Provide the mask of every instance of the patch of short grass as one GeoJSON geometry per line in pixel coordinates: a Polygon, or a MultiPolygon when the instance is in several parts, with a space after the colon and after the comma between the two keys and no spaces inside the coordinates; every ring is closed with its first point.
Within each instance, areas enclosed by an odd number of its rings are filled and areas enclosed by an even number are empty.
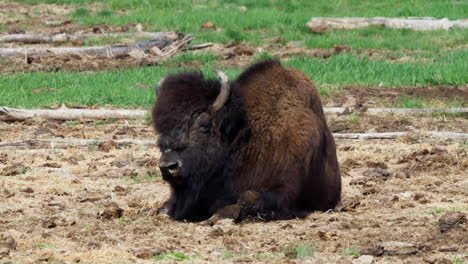
{"type": "Polygon", "coordinates": [[[133,184],[137,184],[141,183],[150,182],[155,180],[161,177],[161,175],[157,172],[148,172],[142,175],[134,175],[130,176],[130,183],[133,184]]]}
{"type": "Polygon", "coordinates": [[[361,122],[360,116],[358,114],[354,113],[352,114],[347,117],[347,121],[352,124],[357,125],[361,122]]]}
{"type": "MultiPolygon", "coordinates": [[[[398,99],[394,107],[403,108],[436,108],[440,107],[449,108],[462,108],[468,106],[468,102],[458,98],[454,98],[450,100],[446,101],[440,101],[442,100],[432,98],[412,97],[403,96],[398,99]]],[[[438,116],[442,113],[437,113],[438,116]]]]}
{"type": "MultiPolygon", "coordinates": [[[[216,78],[213,69],[219,68],[215,60],[214,54],[204,54],[186,53],[174,58],[169,62],[158,66],[101,72],[97,73],[81,72],[55,72],[19,73],[6,76],[0,75],[0,105],[19,108],[33,108],[64,104],[69,106],[84,105],[113,105],[130,108],[139,107],[147,108],[153,104],[155,99],[154,87],[150,85],[146,88],[136,88],[136,84],[155,84],[166,74],[185,70],[183,68],[167,67],[175,63],[189,61],[202,61],[207,62],[199,67],[208,77],[216,78]],[[33,93],[32,90],[40,88],[50,88],[52,92],[33,93]]],[[[442,57],[436,61],[423,64],[410,62],[406,63],[391,63],[385,60],[371,60],[367,57],[349,54],[336,55],[328,59],[311,58],[306,56],[300,57],[294,57],[283,64],[295,67],[307,73],[317,84],[322,95],[329,95],[334,92],[326,88],[342,85],[386,85],[390,86],[409,85],[466,85],[468,81],[468,63],[468,50],[456,50],[442,57]]],[[[234,79],[244,69],[236,68],[224,69],[230,78],[234,79]]],[[[422,102],[410,100],[403,104],[421,106],[422,102]]]]}
{"type": "Polygon", "coordinates": [[[164,254],[158,255],[154,257],[154,260],[158,261],[163,260],[182,261],[191,259],[190,258],[190,256],[180,253],[166,253],[164,254]]]}
{"type": "Polygon", "coordinates": [[[361,255],[357,249],[350,247],[346,247],[348,248],[343,248],[342,251],[342,255],[345,256],[359,256],[361,255]]]}
{"type": "Polygon", "coordinates": [[[315,253],[316,248],[313,242],[310,242],[306,243],[300,243],[292,245],[284,249],[283,252],[286,256],[294,258],[298,258],[313,257],[315,253]]]}
{"type": "Polygon", "coordinates": [[[35,245],[37,249],[38,248],[56,248],[56,247],[52,245],[44,244],[40,243],[42,244],[37,244],[35,245]]]}
{"type": "Polygon", "coordinates": [[[421,212],[424,214],[429,214],[433,215],[442,214],[447,212],[456,211],[468,211],[468,208],[438,208],[430,210],[421,212]]]}
{"type": "Polygon", "coordinates": [[[208,41],[225,43],[233,41],[245,41],[255,44],[260,44],[280,36],[283,44],[292,41],[303,41],[308,48],[328,48],[340,44],[350,45],[354,48],[428,50],[435,51],[456,47],[466,43],[467,37],[463,30],[437,31],[415,31],[375,27],[352,30],[335,30],[322,35],[312,34],[305,24],[312,17],[362,17],[385,16],[389,17],[432,16],[439,18],[457,19],[466,17],[466,3],[457,4],[457,1],[447,0],[430,1],[424,0],[390,0],[384,1],[364,0],[360,1],[350,0],[341,0],[337,3],[324,0],[298,0],[294,1],[274,0],[251,1],[247,0],[210,0],[203,3],[186,0],[179,1],[159,0],[136,1],[98,0],[87,1],[83,0],[18,0],[27,3],[58,3],[75,4],[76,9],[72,16],[73,22],[88,25],[125,25],[131,23],[142,23],[146,30],[161,31],[169,30],[193,34],[197,38],[194,42],[204,42],[208,41]],[[200,24],[212,20],[221,31],[200,29],[200,24]],[[84,6],[93,2],[102,3],[103,8],[95,13],[84,6]],[[239,6],[247,6],[247,13],[240,12],[239,6]]]}

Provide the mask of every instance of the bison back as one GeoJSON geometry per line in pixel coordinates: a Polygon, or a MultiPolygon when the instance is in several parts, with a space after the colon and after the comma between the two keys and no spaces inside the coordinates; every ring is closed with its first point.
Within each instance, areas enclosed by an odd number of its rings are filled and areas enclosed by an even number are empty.
{"type": "Polygon", "coordinates": [[[254,189],[274,191],[280,194],[279,207],[285,210],[305,209],[310,210],[333,206],[339,199],[340,186],[338,166],[333,139],[327,127],[318,92],[314,84],[306,74],[294,68],[284,67],[277,61],[270,60],[255,65],[239,77],[235,84],[241,90],[244,97],[250,132],[249,140],[242,148],[240,173],[234,177],[234,185],[239,192],[254,189]]]}

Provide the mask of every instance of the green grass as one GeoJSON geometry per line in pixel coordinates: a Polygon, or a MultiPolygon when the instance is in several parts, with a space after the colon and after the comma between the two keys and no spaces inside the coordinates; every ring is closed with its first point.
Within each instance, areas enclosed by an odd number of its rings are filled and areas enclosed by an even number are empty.
{"type": "Polygon", "coordinates": [[[147,172],[146,174],[142,175],[133,175],[129,178],[131,179],[130,183],[132,184],[136,184],[153,181],[161,177],[159,173],[155,172],[147,172]]]}
{"type": "Polygon", "coordinates": [[[359,256],[361,255],[357,249],[353,248],[343,248],[342,251],[342,255],[345,256],[359,256]]]}
{"type": "Polygon", "coordinates": [[[129,23],[142,23],[146,30],[162,31],[171,30],[186,33],[192,33],[196,38],[195,42],[211,41],[216,42],[247,41],[254,44],[261,44],[275,37],[281,37],[282,43],[299,40],[304,42],[307,48],[328,48],[340,44],[350,45],[354,48],[429,50],[436,52],[440,50],[459,46],[467,42],[468,38],[463,30],[417,32],[408,30],[373,28],[367,28],[352,30],[337,30],[321,35],[312,34],[305,24],[313,16],[330,17],[357,16],[371,17],[376,16],[398,17],[417,16],[433,16],[439,18],[457,19],[466,17],[466,3],[458,4],[451,0],[428,1],[424,0],[395,0],[381,1],[365,0],[361,1],[351,0],[342,0],[332,3],[326,0],[298,0],[294,1],[284,0],[263,0],[259,1],[237,0],[212,0],[206,1],[207,8],[198,8],[192,4],[198,2],[189,0],[176,1],[162,0],[129,1],[107,0],[96,1],[72,0],[19,0],[26,3],[60,3],[75,4],[76,9],[72,16],[73,22],[88,25],[125,25],[129,23]],[[200,25],[207,21],[211,21],[224,30],[220,32],[201,29],[200,25]],[[85,7],[91,2],[101,2],[105,8],[93,11],[85,7]],[[238,8],[243,5],[249,9],[243,14],[238,8]]]}
{"type": "Polygon", "coordinates": [[[51,245],[45,244],[36,244],[35,246],[38,248],[56,248],[56,247],[51,245]]]}
{"type": "Polygon", "coordinates": [[[166,253],[164,254],[158,255],[154,257],[154,260],[158,261],[163,260],[167,260],[180,261],[189,260],[190,258],[191,257],[181,253],[166,253]]]}
{"type": "Polygon", "coordinates": [[[284,249],[283,251],[285,255],[293,258],[298,258],[313,257],[315,253],[315,246],[313,242],[309,242],[311,243],[301,243],[290,246],[284,249]]]}
{"type": "Polygon", "coordinates": [[[404,96],[399,98],[398,102],[396,103],[395,107],[400,108],[437,108],[441,106],[448,108],[460,108],[467,107],[468,103],[462,99],[455,98],[448,101],[442,102],[436,99],[429,99],[418,97],[408,97],[404,96]]]}
{"type": "MultiPolygon", "coordinates": [[[[218,68],[214,54],[205,54],[185,53],[172,59],[166,64],[158,66],[92,73],[86,72],[56,72],[18,73],[6,76],[0,76],[0,105],[21,108],[29,108],[44,107],[63,104],[71,106],[82,105],[107,104],[125,107],[150,107],[155,100],[154,87],[158,80],[169,73],[183,69],[169,66],[184,62],[200,62],[202,71],[209,76],[214,77],[213,69],[218,68]],[[39,88],[53,88],[34,95],[31,91],[39,88]],[[135,84],[146,84],[147,88],[135,88],[135,84]]],[[[422,64],[417,62],[395,63],[384,60],[372,60],[366,57],[348,54],[337,55],[327,59],[310,58],[305,56],[293,58],[285,64],[305,71],[318,85],[321,95],[329,95],[335,91],[337,86],[353,84],[358,85],[466,85],[468,81],[468,63],[468,50],[456,50],[442,56],[439,60],[422,64]]],[[[232,80],[243,70],[238,68],[227,68],[226,72],[232,80]]],[[[402,99],[402,105],[424,105],[419,99],[402,99]]],[[[458,105],[454,100],[453,105],[458,105]]]]}

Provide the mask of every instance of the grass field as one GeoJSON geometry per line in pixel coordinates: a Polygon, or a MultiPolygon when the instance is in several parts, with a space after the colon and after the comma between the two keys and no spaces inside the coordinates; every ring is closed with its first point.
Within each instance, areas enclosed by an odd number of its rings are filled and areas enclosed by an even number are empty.
{"type": "MultiPolygon", "coordinates": [[[[293,41],[303,48],[331,48],[338,44],[351,46],[354,52],[350,54],[335,55],[328,59],[311,58],[306,56],[290,58],[285,64],[299,68],[311,76],[317,83],[322,95],[327,96],[334,92],[328,88],[346,85],[414,86],[435,85],[466,85],[468,81],[468,48],[468,34],[462,30],[416,32],[409,30],[399,30],[374,27],[351,30],[337,30],[320,35],[311,33],[305,24],[312,16],[386,16],[390,17],[411,16],[431,16],[442,18],[458,19],[466,15],[467,1],[428,1],[420,0],[364,1],[342,0],[333,5],[326,1],[240,1],[233,0],[217,1],[166,1],[162,0],[144,1],[107,1],[53,0],[48,1],[24,0],[17,1],[30,4],[43,3],[60,3],[72,5],[73,11],[68,15],[72,22],[88,26],[97,25],[125,25],[129,23],[142,23],[146,30],[191,33],[195,36],[195,43],[208,42],[228,43],[236,40],[254,45],[277,42],[284,46],[293,41]],[[200,23],[211,21],[223,30],[205,30],[200,28],[200,23]],[[377,50],[383,58],[369,58],[368,50],[377,50]],[[391,61],[384,58],[390,56],[401,60],[391,61]],[[240,5],[247,8],[245,14],[239,10],[240,5]]],[[[0,105],[31,108],[65,104],[74,106],[79,105],[109,104],[126,107],[149,107],[154,100],[153,86],[163,76],[170,72],[180,71],[186,62],[197,62],[205,74],[212,75],[212,68],[219,67],[222,61],[216,54],[187,52],[172,59],[168,62],[157,66],[100,72],[69,72],[65,71],[28,73],[19,72],[0,77],[0,105]],[[40,93],[30,93],[38,89],[45,89],[40,93]]],[[[94,45],[120,42],[118,38],[106,38],[87,41],[86,45],[94,45]]],[[[238,66],[222,67],[232,79],[242,71],[238,66]]],[[[33,32],[37,25],[18,25],[33,32]]],[[[265,53],[253,56],[251,60],[271,56],[265,53]]]]}

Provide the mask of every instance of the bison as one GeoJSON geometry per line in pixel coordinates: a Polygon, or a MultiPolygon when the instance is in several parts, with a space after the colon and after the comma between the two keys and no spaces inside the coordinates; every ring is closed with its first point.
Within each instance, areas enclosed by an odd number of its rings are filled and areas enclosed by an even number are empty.
{"type": "Polygon", "coordinates": [[[284,67],[278,60],[270,59],[256,63],[243,72],[235,81],[230,82],[225,73],[218,71],[219,80],[205,78],[201,72],[189,72],[170,75],[159,81],[156,89],[157,99],[152,111],[153,125],[159,137],[158,144],[162,154],[159,165],[162,177],[171,187],[171,196],[159,210],[178,220],[201,221],[215,214],[226,214],[237,219],[260,214],[272,217],[297,215],[296,212],[306,212],[332,209],[340,201],[341,181],[334,140],[326,122],[318,92],[312,80],[304,73],[292,67],[284,67]]]}

